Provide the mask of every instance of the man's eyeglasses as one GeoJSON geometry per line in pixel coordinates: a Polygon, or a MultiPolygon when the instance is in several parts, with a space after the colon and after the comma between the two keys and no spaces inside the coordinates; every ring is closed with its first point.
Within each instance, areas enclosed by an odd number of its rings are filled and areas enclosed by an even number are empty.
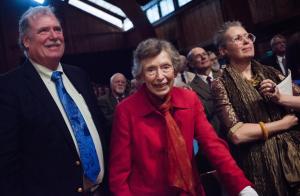
{"type": "Polygon", "coordinates": [[[244,40],[250,41],[254,43],[256,39],[256,36],[250,33],[248,33],[241,35],[237,35],[233,37],[231,41],[235,44],[239,45],[243,43],[244,40]]]}

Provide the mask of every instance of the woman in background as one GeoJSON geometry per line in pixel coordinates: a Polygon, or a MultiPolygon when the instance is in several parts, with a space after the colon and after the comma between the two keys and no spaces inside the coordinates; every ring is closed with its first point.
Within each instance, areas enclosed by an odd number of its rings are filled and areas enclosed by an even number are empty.
{"type": "MultiPolygon", "coordinates": [[[[276,84],[280,83],[285,77],[278,71],[271,67],[262,65],[253,60],[254,54],[254,46],[255,36],[244,29],[240,22],[226,22],[216,34],[215,40],[221,54],[225,56],[229,63],[225,69],[222,76],[213,83],[212,87],[212,91],[216,100],[216,105],[219,116],[226,128],[229,140],[235,145],[233,149],[234,155],[236,159],[248,178],[253,182],[259,195],[270,196],[300,195],[300,131],[298,125],[298,119],[295,115],[290,113],[287,107],[300,110],[300,97],[280,94],[276,84]]],[[[300,89],[294,85],[294,95],[299,95],[300,89]]]]}

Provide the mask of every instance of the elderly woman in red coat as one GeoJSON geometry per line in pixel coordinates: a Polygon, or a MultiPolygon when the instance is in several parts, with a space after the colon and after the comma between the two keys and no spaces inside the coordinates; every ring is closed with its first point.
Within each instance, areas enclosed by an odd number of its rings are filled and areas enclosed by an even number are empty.
{"type": "Polygon", "coordinates": [[[134,53],[134,64],[132,72],[135,78],[144,83],[142,87],[135,93],[120,103],[116,109],[113,126],[109,170],[109,182],[112,195],[123,196],[165,196],[182,195],[201,196],[205,194],[194,163],[193,154],[193,139],[198,140],[200,146],[218,172],[220,179],[230,195],[257,195],[251,185],[230,155],[226,143],[218,137],[206,118],[203,106],[194,92],[189,90],[173,87],[176,69],[180,62],[179,54],[169,42],[157,39],[149,39],[140,43],[134,53]]]}

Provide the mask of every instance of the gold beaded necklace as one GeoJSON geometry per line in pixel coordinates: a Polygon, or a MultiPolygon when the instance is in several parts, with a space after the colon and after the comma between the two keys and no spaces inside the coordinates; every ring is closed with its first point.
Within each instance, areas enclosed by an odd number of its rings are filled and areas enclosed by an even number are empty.
{"type": "Polygon", "coordinates": [[[261,83],[260,79],[256,73],[251,79],[244,79],[254,87],[257,87],[255,86],[259,85],[260,81],[261,83]]]}

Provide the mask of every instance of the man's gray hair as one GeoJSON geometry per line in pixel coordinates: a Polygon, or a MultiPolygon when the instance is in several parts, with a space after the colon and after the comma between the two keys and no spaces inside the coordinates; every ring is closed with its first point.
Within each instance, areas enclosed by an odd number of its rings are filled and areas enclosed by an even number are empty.
{"type": "Polygon", "coordinates": [[[28,34],[30,27],[30,19],[34,19],[36,16],[41,15],[53,15],[55,16],[54,12],[54,8],[49,6],[38,6],[34,7],[30,7],[21,17],[19,21],[19,35],[18,42],[20,47],[23,51],[26,56],[27,56],[26,48],[23,43],[23,40],[24,36],[28,35],[28,34]]]}
{"type": "Polygon", "coordinates": [[[273,48],[275,40],[275,39],[279,38],[280,39],[286,40],[286,39],[283,35],[279,34],[277,34],[273,36],[270,42],[271,49],[272,48],[273,48]]]}
{"type": "Polygon", "coordinates": [[[115,78],[115,77],[120,75],[125,78],[126,81],[126,78],[124,74],[120,73],[116,73],[112,75],[110,79],[110,85],[112,85],[113,81],[115,78]]]}
{"type": "Polygon", "coordinates": [[[215,45],[218,49],[224,47],[226,43],[225,36],[225,34],[229,28],[234,27],[243,27],[242,23],[239,21],[228,21],[224,23],[215,34],[214,37],[214,43],[215,45]]]}
{"type": "Polygon", "coordinates": [[[158,55],[163,51],[167,52],[171,59],[175,72],[177,72],[179,65],[180,67],[181,61],[180,55],[179,53],[176,49],[170,42],[163,40],[155,38],[150,38],[145,40],[140,43],[139,44],[134,52],[133,57],[133,62],[132,73],[133,77],[139,80],[142,72],[142,68],[141,61],[142,61],[148,58],[154,57],[158,55]]]}

